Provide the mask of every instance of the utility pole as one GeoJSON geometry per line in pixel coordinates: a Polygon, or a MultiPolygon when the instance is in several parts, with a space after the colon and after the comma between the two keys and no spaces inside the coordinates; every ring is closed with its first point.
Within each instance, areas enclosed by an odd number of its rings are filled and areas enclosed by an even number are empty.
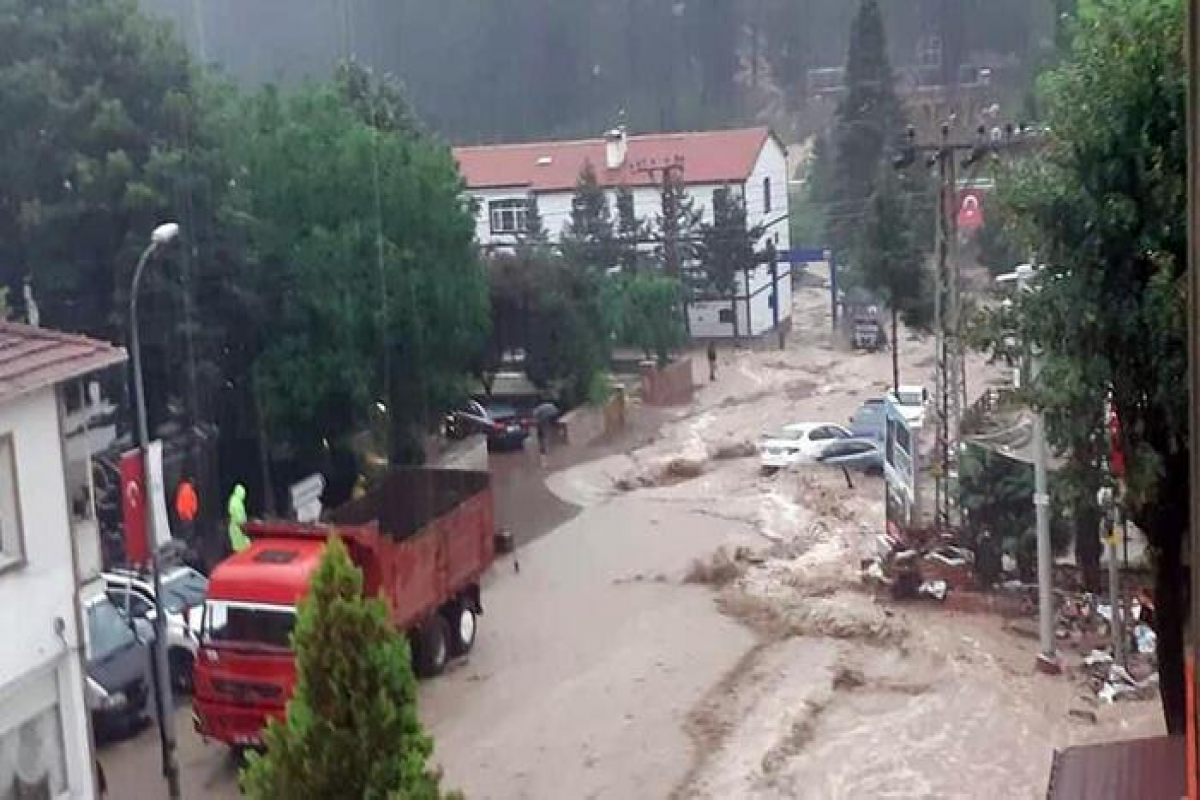
{"type": "Polygon", "coordinates": [[[676,187],[684,187],[684,173],[685,163],[683,157],[678,155],[663,163],[634,164],[637,172],[651,176],[660,175],[660,191],[663,222],[662,229],[662,241],[664,261],[664,272],[679,278],[682,274],[682,261],[680,252],[679,219],[679,198],[676,187]]]}
{"type": "Polygon", "coordinates": [[[958,298],[958,266],[954,241],[958,237],[954,201],[956,189],[956,159],[960,153],[976,154],[982,143],[951,143],[949,124],[942,124],[938,143],[917,144],[915,130],[910,126],[907,132],[908,143],[894,163],[898,170],[910,166],[919,154],[926,155],[925,164],[938,170],[934,320],[935,338],[935,400],[936,435],[934,473],[934,521],[937,528],[947,528],[951,525],[949,479],[956,470],[960,413],[965,401],[958,395],[965,381],[959,377],[963,367],[959,329],[958,298]]]}
{"type": "Polygon", "coordinates": [[[937,528],[949,528],[956,520],[958,510],[951,497],[951,484],[957,477],[961,416],[967,404],[964,354],[962,340],[961,286],[958,247],[957,202],[959,157],[963,155],[962,166],[971,167],[984,157],[1029,142],[1022,127],[1017,138],[1012,124],[989,132],[982,124],[977,130],[977,139],[973,142],[952,141],[950,124],[943,122],[937,142],[918,144],[913,126],[907,128],[907,141],[893,162],[896,169],[905,169],[914,163],[918,154],[924,156],[922,163],[929,168],[938,167],[938,183],[936,225],[935,314],[935,397],[936,439],[933,472],[935,479],[934,523],[937,528]]]}

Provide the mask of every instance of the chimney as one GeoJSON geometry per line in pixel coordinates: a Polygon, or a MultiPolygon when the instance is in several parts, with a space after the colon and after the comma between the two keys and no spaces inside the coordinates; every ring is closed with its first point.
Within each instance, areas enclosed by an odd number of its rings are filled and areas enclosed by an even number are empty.
{"type": "Polygon", "coordinates": [[[605,133],[605,142],[606,164],[607,169],[612,170],[620,169],[625,163],[627,152],[627,136],[625,127],[621,125],[605,133]]]}

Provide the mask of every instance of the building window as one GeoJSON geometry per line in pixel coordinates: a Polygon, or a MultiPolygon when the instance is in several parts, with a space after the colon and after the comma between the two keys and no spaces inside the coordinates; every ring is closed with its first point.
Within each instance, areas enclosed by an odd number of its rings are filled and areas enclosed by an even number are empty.
{"type": "Polygon", "coordinates": [[[766,214],[772,212],[771,180],[769,176],[763,178],[763,213],[766,214]]]}
{"type": "Polygon", "coordinates": [[[20,510],[13,439],[10,433],[0,438],[0,570],[24,563],[25,559],[24,542],[20,510]]]}
{"type": "Polygon", "coordinates": [[[492,234],[516,234],[523,233],[526,228],[528,201],[524,199],[489,201],[490,228],[492,234]]]}
{"type": "Polygon", "coordinates": [[[733,324],[734,318],[733,310],[730,308],[719,309],[719,322],[726,324],[733,324]]]}
{"type": "Polygon", "coordinates": [[[58,797],[68,791],[62,727],[58,704],[54,703],[0,734],[0,797],[25,797],[40,798],[58,797]]]}

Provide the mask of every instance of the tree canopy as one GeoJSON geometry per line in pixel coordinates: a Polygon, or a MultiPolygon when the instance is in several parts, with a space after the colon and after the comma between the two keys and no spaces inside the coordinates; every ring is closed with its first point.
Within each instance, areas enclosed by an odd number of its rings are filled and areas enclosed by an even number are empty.
{"type": "Polygon", "coordinates": [[[425,425],[464,390],[463,381],[482,348],[489,320],[486,281],[473,249],[473,220],[459,199],[460,186],[449,150],[401,126],[375,127],[368,121],[380,108],[365,109],[361,97],[347,94],[344,86],[313,86],[289,96],[267,89],[249,105],[243,143],[246,196],[256,268],[253,281],[264,302],[264,351],[254,365],[272,430],[287,431],[294,445],[304,451],[352,432],[378,400],[389,410],[392,458],[410,460],[425,425]]]}
{"type": "Polygon", "coordinates": [[[1188,527],[1188,398],[1178,379],[1186,373],[1187,164],[1182,2],[1174,0],[1080,0],[1074,35],[1062,63],[1041,81],[1042,101],[1048,131],[1042,151],[1002,181],[1002,191],[1042,267],[1035,292],[1021,298],[1021,335],[1045,348],[1045,364],[1038,386],[1053,445],[1069,451],[1093,439],[1107,392],[1120,418],[1128,469],[1126,509],[1155,546],[1159,647],[1164,707],[1170,731],[1181,731],[1184,718],[1182,655],[1184,580],[1180,549],[1188,527]]]}

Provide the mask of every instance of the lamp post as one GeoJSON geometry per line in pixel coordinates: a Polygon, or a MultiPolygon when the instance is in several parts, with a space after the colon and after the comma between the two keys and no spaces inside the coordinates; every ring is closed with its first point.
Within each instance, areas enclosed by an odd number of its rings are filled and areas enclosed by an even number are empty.
{"type": "MultiPolygon", "coordinates": [[[[178,768],[176,759],[172,693],[170,684],[166,640],[166,621],[161,581],[160,554],[155,520],[153,498],[143,492],[145,523],[152,555],[152,573],[155,596],[154,641],[154,675],[163,771],[168,787],[169,797],[175,800],[181,797],[178,768]]],[[[135,267],[131,286],[129,306],[130,334],[134,381],[138,443],[142,458],[144,480],[148,481],[149,473],[148,453],[149,437],[142,371],[138,318],[138,298],[141,278],[145,266],[158,249],[168,244],[179,235],[179,225],[168,221],[155,228],[135,267]]]]}
{"type": "MultiPolygon", "coordinates": [[[[1040,653],[1038,659],[1039,667],[1051,673],[1058,670],[1054,633],[1052,575],[1053,558],[1050,531],[1050,504],[1047,473],[1047,451],[1043,411],[1034,408],[1032,439],[1035,481],[1033,500],[1036,518],[1037,566],[1039,609],[1039,631],[1040,653]]],[[[1020,264],[1014,271],[997,277],[997,283],[1015,282],[1021,291],[1035,291],[1032,282],[1037,270],[1032,264],[1020,264]]],[[[1025,348],[1030,358],[1030,384],[1037,380],[1041,369],[1041,356],[1035,345],[1027,342],[1025,348]]]]}

